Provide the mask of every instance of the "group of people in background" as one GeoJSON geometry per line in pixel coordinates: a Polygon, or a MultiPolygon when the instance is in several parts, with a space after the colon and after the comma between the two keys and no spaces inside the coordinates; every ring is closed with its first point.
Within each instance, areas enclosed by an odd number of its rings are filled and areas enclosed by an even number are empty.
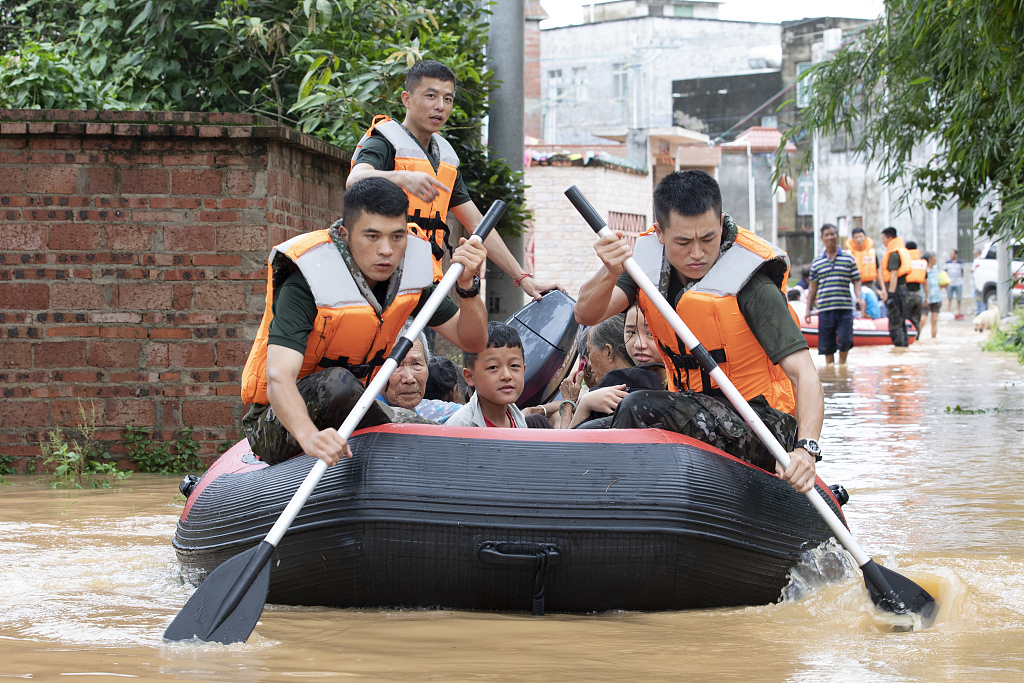
{"type": "Polygon", "coordinates": [[[818,319],[818,354],[825,356],[826,364],[835,363],[835,353],[839,352],[839,363],[845,363],[849,350],[853,345],[853,320],[856,312],[867,318],[888,318],[890,337],[894,345],[905,347],[909,342],[905,321],[910,321],[920,339],[922,335],[922,317],[930,323],[931,338],[935,338],[943,299],[948,298],[950,311],[960,319],[964,276],[965,271],[956,249],[951,250],[950,257],[940,269],[935,252],[921,252],[914,241],[903,242],[892,226],[881,231],[885,248],[880,257],[876,251],[873,242],[859,226],[845,242],[845,249],[840,247],[838,229],[828,222],[821,227],[821,239],[825,249],[810,265],[803,268],[802,277],[789,295],[791,303],[798,316],[808,323],[816,312],[818,319]]]}

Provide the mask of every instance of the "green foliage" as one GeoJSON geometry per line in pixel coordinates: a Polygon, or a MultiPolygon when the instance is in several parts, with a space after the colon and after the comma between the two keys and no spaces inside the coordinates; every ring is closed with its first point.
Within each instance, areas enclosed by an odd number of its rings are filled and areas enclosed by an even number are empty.
{"type": "Polygon", "coordinates": [[[451,67],[460,81],[455,108],[444,133],[459,153],[466,186],[483,211],[499,197],[510,205],[498,229],[507,234],[522,232],[528,219],[522,177],[501,160],[489,160],[482,138],[482,121],[487,112],[489,91],[498,85],[485,62],[489,10],[476,0],[449,0],[420,4],[407,0],[381,0],[371,3],[340,0],[89,0],[81,4],[46,0],[30,0],[16,7],[0,2],[0,32],[11,48],[0,60],[0,107],[21,107],[232,111],[263,114],[352,151],[375,114],[405,117],[398,97],[408,68],[420,59],[436,59],[451,67]]]}
{"type": "Polygon", "coordinates": [[[1001,327],[993,330],[989,339],[983,346],[984,351],[1005,352],[1010,352],[1017,355],[1021,364],[1024,364],[1024,311],[1017,309],[1013,320],[1010,324],[1010,329],[1005,331],[1001,327]]]}
{"type": "Polygon", "coordinates": [[[92,488],[109,488],[130,477],[131,471],[117,469],[116,463],[90,459],[91,450],[88,445],[83,448],[76,439],[65,440],[62,430],[59,427],[48,433],[48,441],[41,445],[45,464],[52,466],[52,477],[51,488],[83,488],[83,482],[92,488]]]}
{"type": "Polygon", "coordinates": [[[15,460],[14,456],[9,456],[5,453],[0,453],[0,485],[12,483],[6,480],[4,475],[8,475],[17,473],[17,469],[12,465],[15,460]]]}
{"type": "Polygon", "coordinates": [[[175,440],[173,450],[167,442],[151,440],[152,430],[127,426],[123,431],[121,440],[127,448],[128,458],[137,465],[139,472],[166,473],[194,472],[202,469],[202,462],[198,454],[200,444],[191,438],[193,427],[183,429],[180,436],[175,440]]]}
{"type": "MultiPolygon", "coordinates": [[[[1024,237],[1024,141],[1020,129],[1024,105],[1024,59],[1024,4],[1018,0],[886,0],[886,16],[871,25],[832,58],[804,73],[814,83],[809,106],[801,110],[802,121],[784,134],[782,144],[816,131],[823,135],[845,134],[852,137],[857,151],[865,160],[877,163],[886,184],[902,188],[905,203],[922,192],[930,209],[956,197],[965,206],[985,206],[991,191],[1000,194],[1001,209],[980,227],[989,234],[1024,237]],[[931,138],[939,150],[924,167],[916,165],[914,150],[931,138]]],[[[779,154],[775,174],[788,173],[786,154],[779,154]]]]}

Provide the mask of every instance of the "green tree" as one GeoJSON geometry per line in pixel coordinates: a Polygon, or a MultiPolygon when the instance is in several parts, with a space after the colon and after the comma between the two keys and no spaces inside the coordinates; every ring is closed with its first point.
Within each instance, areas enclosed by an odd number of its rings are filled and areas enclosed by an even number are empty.
{"type": "MultiPolygon", "coordinates": [[[[886,14],[830,58],[804,74],[814,82],[809,106],[801,110],[802,121],[784,134],[782,144],[815,131],[823,135],[847,134],[854,138],[857,153],[880,168],[882,179],[892,187],[902,187],[904,201],[915,191],[922,192],[930,208],[956,198],[965,206],[983,206],[992,192],[999,196],[1002,207],[980,226],[983,232],[1021,239],[1024,233],[1024,88],[1024,0],[886,0],[886,14]],[[930,138],[937,143],[938,153],[923,167],[915,159],[914,148],[930,138]]],[[[778,154],[776,174],[786,173],[786,154],[778,154]]]]}
{"type": "Polygon", "coordinates": [[[523,230],[527,217],[522,177],[501,160],[488,160],[482,137],[482,119],[487,114],[488,92],[498,84],[484,62],[489,10],[476,0],[442,0],[422,5],[406,0],[379,0],[370,4],[353,0],[88,0],[81,5],[57,0],[32,0],[19,4],[0,0],[0,43],[7,47],[0,59],[0,107],[233,111],[262,114],[351,150],[376,113],[403,117],[398,95],[407,69],[419,59],[434,58],[451,66],[459,81],[457,101],[446,133],[461,157],[466,185],[483,209],[499,197],[510,205],[499,230],[509,234],[523,230]]]}

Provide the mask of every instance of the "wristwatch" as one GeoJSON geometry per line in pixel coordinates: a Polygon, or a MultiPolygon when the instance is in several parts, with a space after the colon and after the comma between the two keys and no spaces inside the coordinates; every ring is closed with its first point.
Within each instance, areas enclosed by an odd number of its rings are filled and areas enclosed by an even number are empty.
{"type": "Polygon", "coordinates": [[[820,445],[815,439],[801,439],[795,443],[794,448],[802,448],[810,454],[815,460],[816,463],[822,459],[820,445]]]}
{"type": "Polygon", "coordinates": [[[456,283],[454,288],[459,297],[464,299],[473,298],[479,295],[480,291],[480,280],[479,276],[474,275],[471,288],[467,290],[463,289],[456,283]]]}

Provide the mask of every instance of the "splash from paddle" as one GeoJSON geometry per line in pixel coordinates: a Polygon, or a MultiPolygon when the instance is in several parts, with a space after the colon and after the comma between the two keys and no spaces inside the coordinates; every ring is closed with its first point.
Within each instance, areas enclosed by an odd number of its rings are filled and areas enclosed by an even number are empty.
{"type": "MultiPolygon", "coordinates": [[[[867,555],[850,532],[818,493],[813,489],[805,494],[812,505],[828,525],[835,536],[851,554],[862,570],[868,591],[876,606],[899,615],[918,616],[920,623],[915,618],[908,628],[927,627],[933,621],[937,606],[933,597],[917,584],[903,576],[876,563],[867,555]]],[[[689,329],[634,259],[630,256],[625,263],[625,269],[668,322],[701,366],[717,384],[746,422],[784,468],[788,467],[790,460],[787,452],[757,415],[714,360],[689,329]]],[[[603,236],[615,236],[605,222],[578,188],[573,186],[565,191],[565,195],[597,234],[603,236]]]]}
{"type": "MultiPolygon", "coordinates": [[[[206,578],[165,631],[164,639],[176,641],[196,639],[227,644],[246,641],[256,625],[265,604],[270,580],[270,560],[276,547],[323,476],[328,466],[324,461],[318,459],[266,537],[256,546],[235,556],[218,567],[206,578]]],[[[398,339],[388,357],[338,430],[343,439],[348,439],[375,399],[383,390],[387,382],[463,271],[463,264],[453,263],[413,321],[407,333],[398,339]]],[[[506,204],[499,200],[492,204],[469,240],[482,242],[505,212],[506,204]]]]}

